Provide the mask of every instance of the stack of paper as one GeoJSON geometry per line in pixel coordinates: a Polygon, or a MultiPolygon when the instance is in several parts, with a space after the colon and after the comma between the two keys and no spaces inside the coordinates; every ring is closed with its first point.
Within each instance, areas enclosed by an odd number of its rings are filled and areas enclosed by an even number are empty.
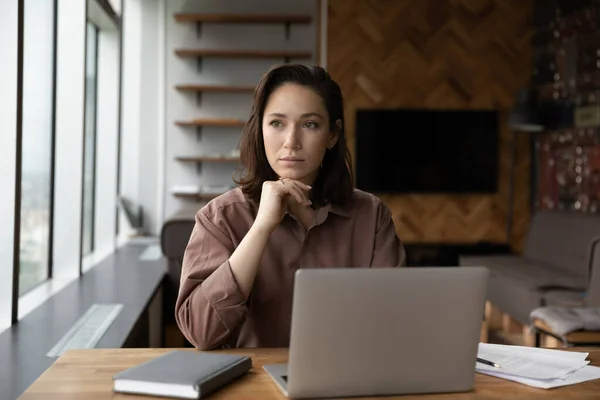
{"type": "Polygon", "coordinates": [[[586,359],[589,353],[565,351],[518,346],[511,346],[480,343],[478,350],[478,357],[498,364],[500,368],[490,366],[477,362],[476,367],[477,372],[525,384],[534,387],[546,389],[574,384],[590,380],[600,379],[600,367],[590,366],[586,359]]]}

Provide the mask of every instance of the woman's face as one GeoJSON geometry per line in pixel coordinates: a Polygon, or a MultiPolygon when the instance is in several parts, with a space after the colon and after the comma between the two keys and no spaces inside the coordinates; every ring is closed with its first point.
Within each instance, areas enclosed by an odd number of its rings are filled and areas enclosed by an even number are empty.
{"type": "Polygon", "coordinates": [[[333,147],[338,137],[329,130],[329,117],[322,98],[310,88],[298,84],[290,83],[282,85],[272,92],[267,101],[263,117],[262,127],[265,150],[269,164],[279,177],[298,180],[309,185],[313,184],[318,174],[326,149],[333,147]]]}

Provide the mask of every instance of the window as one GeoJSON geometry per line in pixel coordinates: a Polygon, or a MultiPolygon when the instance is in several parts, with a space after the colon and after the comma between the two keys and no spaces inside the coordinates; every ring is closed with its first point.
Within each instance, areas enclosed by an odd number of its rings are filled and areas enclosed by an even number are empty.
{"type": "Polygon", "coordinates": [[[0,46],[2,53],[0,64],[0,219],[0,332],[12,325],[13,315],[14,294],[18,294],[18,287],[13,287],[13,281],[15,270],[19,271],[14,264],[15,241],[15,220],[17,216],[15,212],[16,205],[15,200],[17,181],[16,177],[20,175],[20,167],[17,163],[20,150],[19,138],[23,130],[18,120],[22,103],[17,100],[22,98],[22,87],[20,90],[20,76],[21,62],[19,56],[23,42],[19,39],[21,31],[20,27],[22,15],[20,11],[21,4],[17,1],[5,2],[0,1],[0,46]]]}
{"type": "Polygon", "coordinates": [[[94,225],[95,205],[96,157],[96,123],[97,101],[98,61],[98,29],[93,23],[87,22],[86,68],[85,120],[84,139],[83,205],[83,220],[82,249],[83,255],[90,254],[94,249],[94,225]]]}
{"type": "Polygon", "coordinates": [[[22,161],[20,231],[19,274],[19,295],[22,295],[49,278],[51,274],[50,268],[51,220],[52,156],[54,115],[54,36],[54,0],[26,0],[24,4],[23,81],[22,150],[22,161]]]}

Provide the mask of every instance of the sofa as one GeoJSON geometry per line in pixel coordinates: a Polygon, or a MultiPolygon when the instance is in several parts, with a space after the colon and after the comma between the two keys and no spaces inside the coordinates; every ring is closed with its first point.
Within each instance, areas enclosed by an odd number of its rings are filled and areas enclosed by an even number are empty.
{"type": "Polygon", "coordinates": [[[600,307],[600,237],[596,237],[590,245],[590,280],[586,291],[550,290],[544,294],[544,306],[573,307],[600,307]]]}
{"type": "Polygon", "coordinates": [[[531,311],[544,305],[600,305],[600,215],[560,211],[540,211],[533,216],[528,233],[523,254],[516,255],[460,256],[459,261],[460,266],[486,266],[490,271],[487,299],[494,306],[524,325],[529,325],[531,311]]]}

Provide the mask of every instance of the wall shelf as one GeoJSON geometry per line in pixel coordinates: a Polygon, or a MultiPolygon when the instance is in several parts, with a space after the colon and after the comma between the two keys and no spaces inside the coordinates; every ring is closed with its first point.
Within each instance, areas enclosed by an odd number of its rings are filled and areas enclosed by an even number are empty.
{"type": "Polygon", "coordinates": [[[200,156],[180,156],[175,158],[177,161],[186,162],[192,162],[196,163],[207,162],[232,163],[236,163],[240,161],[240,157],[222,157],[200,156]]]}
{"type": "Polygon", "coordinates": [[[253,14],[211,14],[189,13],[179,13],[174,16],[176,21],[186,23],[195,23],[198,38],[201,34],[203,23],[224,23],[237,24],[241,23],[252,24],[284,24],[285,28],[285,37],[289,40],[290,34],[290,29],[292,24],[309,24],[312,20],[311,15],[295,14],[280,14],[282,15],[270,14],[261,15],[253,14]]]}
{"type": "Polygon", "coordinates": [[[251,86],[234,86],[204,85],[186,84],[176,85],[175,87],[177,90],[187,92],[202,92],[225,93],[250,93],[255,91],[255,87],[251,86]]]}
{"type": "Polygon", "coordinates": [[[246,125],[246,121],[237,119],[209,118],[205,118],[201,119],[197,119],[186,121],[175,121],[175,124],[182,127],[204,127],[208,126],[217,127],[242,127],[246,125]]]}
{"type": "Polygon", "coordinates": [[[194,200],[199,201],[203,201],[212,200],[222,194],[218,193],[212,194],[206,193],[173,193],[173,196],[178,198],[194,200]]]}
{"type": "Polygon", "coordinates": [[[179,13],[174,16],[176,21],[181,22],[206,23],[255,23],[259,24],[268,23],[289,23],[306,24],[310,23],[312,19],[310,15],[303,15],[299,14],[293,15],[277,15],[235,14],[212,14],[190,13],[179,13]]]}
{"type": "Polygon", "coordinates": [[[210,49],[175,49],[175,54],[180,57],[211,57],[234,58],[284,58],[288,60],[292,58],[297,59],[308,59],[312,57],[312,53],[308,51],[295,51],[259,50],[232,50],[210,49]]]}

